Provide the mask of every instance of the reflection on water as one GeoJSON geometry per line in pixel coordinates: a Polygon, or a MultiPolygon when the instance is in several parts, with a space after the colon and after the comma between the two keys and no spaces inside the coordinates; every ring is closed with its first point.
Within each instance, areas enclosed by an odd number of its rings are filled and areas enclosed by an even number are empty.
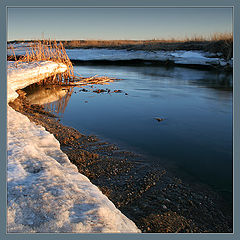
{"type": "Polygon", "coordinates": [[[150,68],[143,68],[138,70],[140,71],[147,76],[153,76],[157,77],[157,76],[161,77],[181,79],[185,81],[189,84],[190,83],[204,87],[211,87],[217,89],[228,90],[232,90],[233,85],[232,78],[232,74],[233,73],[229,72],[205,71],[201,70],[178,68],[174,67],[169,68],[161,68],[154,67],[150,68]]]}
{"type": "MultiPolygon", "coordinates": [[[[191,175],[195,179],[213,186],[218,190],[227,192],[231,195],[232,187],[232,74],[175,67],[171,68],[145,66],[75,66],[75,71],[84,77],[88,77],[96,75],[114,77],[122,80],[111,83],[107,86],[111,93],[105,92],[97,94],[92,91],[97,88],[107,88],[96,84],[87,91],[80,91],[76,88],[64,91],[60,87],[59,100],[53,102],[49,105],[44,102],[45,108],[64,113],[61,117],[61,123],[73,127],[85,134],[93,134],[117,144],[124,148],[146,154],[150,162],[155,161],[172,163],[176,167],[176,171],[191,175]],[[167,119],[160,122],[156,121],[155,117],[167,119]],[[117,89],[123,90],[122,94],[113,92],[117,89]],[[75,94],[71,94],[74,90],[75,94]]],[[[42,100],[45,96],[46,89],[37,97],[42,100]]],[[[47,94],[47,99],[55,100],[47,94]]],[[[56,96],[54,90],[52,95],[56,96]]]]}
{"type": "Polygon", "coordinates": [[[65,87],[54,85],[47,85],[45,86],[31,87],[31,86],[25,89],[25,90],[27,94],[26,96],[30,103],[30,104],[34,104],[43,105],[47,111],[50,111],[56,114],[61,115],[64,113],[67,106],[69,100],[73,92],[73,87],[63,86],[65,87]]]}

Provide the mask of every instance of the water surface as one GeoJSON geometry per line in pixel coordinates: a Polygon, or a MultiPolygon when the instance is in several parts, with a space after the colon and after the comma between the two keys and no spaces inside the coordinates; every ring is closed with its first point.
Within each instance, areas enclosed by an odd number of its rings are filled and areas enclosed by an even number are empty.
{"type": "MultiPolygon", "coordinates": [[[[85,87],[89,92],[78,91],[81,88],[74,88],[64,105],[59,114],[63,124],[74,127],[84,134],[93,134],[98,136],[102,139],[110,141],[117,144],[123,148],[146,154],[149,160],[163,162],[175,166],[176,172],[188,174],[196,181],[207,183],[219,191],[231,193],[232,189],[232,74],[175,67],[171,68],[147,66],[74,66],[75,71],[85,77],[96,75],[105,75],[122,79],[106,85],[96,85],[85,87]],[[91,91],[97,88],[114,90],[121,89],[123,93],[95,93],[91,91]],[[155,117],[165,118],[165,121],[158,122],[155,117]]],[[[50,106],[54,112],[57,101],[50,106]]],[[[49,103],[44,106],[49,109],[49,103]]]]}

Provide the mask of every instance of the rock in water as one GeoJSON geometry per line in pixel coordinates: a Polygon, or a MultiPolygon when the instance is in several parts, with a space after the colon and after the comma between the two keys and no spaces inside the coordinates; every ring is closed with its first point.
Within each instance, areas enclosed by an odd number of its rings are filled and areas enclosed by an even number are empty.
{"type": "Polygon", "coordinates": [[[154,118],[159,122],[160,122],[166,119],[162,118],[154,118]]]}

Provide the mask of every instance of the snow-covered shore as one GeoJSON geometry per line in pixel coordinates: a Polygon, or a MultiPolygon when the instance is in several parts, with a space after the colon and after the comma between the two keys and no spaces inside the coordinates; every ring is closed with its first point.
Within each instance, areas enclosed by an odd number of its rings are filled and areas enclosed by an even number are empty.
{"type": "MultiPolygon", "coordinates": [[[[59,142],[48,132],[42,127],[34,124],[25,116],[17,112],[8,105],[8,178],[7,182],[8,188],[8,196],[7,228],[8,232],[107,232],[118,233],[123,232],[134,233],[141,232],[134,223],[121,213],[107,197],[94,185],[90,182],[88,178],[79,173],[76,166],[71,164],[66,154],[61,151],[59,142]]],[[[15,91],[26,86],[39,81],[49,76],[54,73],[59,73],[65,71],[67,67],[51,62],[45,62],[26,64],[22,64],[17,67],[11,62],[8,65],[8,102],[14,100],[18,95],[15,91]]]]}

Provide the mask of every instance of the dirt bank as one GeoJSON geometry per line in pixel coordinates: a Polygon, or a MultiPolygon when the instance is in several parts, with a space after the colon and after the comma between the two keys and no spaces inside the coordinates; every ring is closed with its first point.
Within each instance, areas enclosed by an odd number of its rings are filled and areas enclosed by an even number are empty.
{"type": "Polygon", "coordinates": [[[166,167],[157,164],[150,164],[143,156],[130,152],[122,150],[112,144],[102,141],[95,136],[87,136],[70,127],[65,126],[60,123],[60,120],[44,110],[42,106],[36,105],[30,105],[26,99],[23,92],[19,91],[20,97],[10,104],[14,109],[26,115],[32,121],[45,127],[47,131],[53,134],[60,143],[62,151],[67,154],[71,162],[77,166],[79,171],[90,179],[93,184],[97,185],[108,198],[129,218],[135,222],[138,227],[144,232],[222,232],[232,232],[232,214],[231,207],[225,205],[224,201],[220,196],[205,185],[199,184],[190,184],[177,177],[166,167]]]}

